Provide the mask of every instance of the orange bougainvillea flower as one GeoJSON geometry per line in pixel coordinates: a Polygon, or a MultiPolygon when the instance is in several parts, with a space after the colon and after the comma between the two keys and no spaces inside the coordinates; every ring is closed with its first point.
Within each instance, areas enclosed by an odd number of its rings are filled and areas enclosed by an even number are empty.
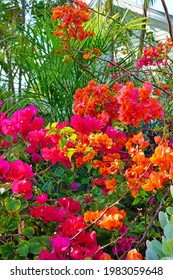
{"type": "Polygon", "coordinates": [[[90,52],[86,52],[83,56],[83,58],[87,60],[91,57],[91,53],[90,52]]]}
{"type": "Polygon", "coordinates": [[[113,142],[111,138],[106,134],[100,133],[96,133],[98,134],[91,133],[89,136],[90,146],[96,151],[100,151],[112,148],[113,144],[113,142]]]}
{"type": "Polygon", "coordinates": [[[106,161],[106,162],[98,160],[94,160],[93,163],[93,168],[99,168],[100,174],[104,176],[107,175],[111,175],[115,174],[120,171],[120,160],[118,159],[114,159],[114,161],[106,161]]]}
{"type": "Polygon", "coordinates": [[[137,152],[138,154],[139,149],[144,149],[148,147],[149,145],[149,141],[145,139],[142,132],[140,132],[138,133],[128,140],[125,145],[127,149],[129,154],[132,156],[134,156],[137,152]]]}
{"type": "Polygon", "coordinates": [[[115,191],[116,183],[116,179],[115,178],[111,178],[113,179],[105,180],[106,188],[111,192],[115,191]]]}
{"type": "Polygon", "coordinates": [[[96,48],[92,48],[92,52],[98,55],[101,55],[102,53],[100,49],[96,48]]]}
{"type": "Polygon", "coordinates": [[[166,38],[166,46],[168,46],[173,47],[173,42],[170,38],[166,38]]]}
{"type": "Polygon", "coordinates": [[[130,250],[127,254],[127,258],[125,259],[130,260],[142,260],[143,258],[141,254],[135,249],[130,250]]]}
{"type": "Polygon", "coordinates": [[[142,188],[146,191],[153,191],[154,189],[158,189],[163,188],[163,183],[167,182],[169,178],[168,175],[169,174],[160,173],[153,171],[152,171],[150,175],[149,179],[146,180],[145,184],[142,185],[142,188]]]}
{"type": "Polygon", "coordinates": [[[55,52],[57,55],[62,53],[58,50],[55,51],[55,52]]]}
{"type": "Polygon", "coordinates": [[[153,166],[158,166],[161,171],[168,171],[170,167],[172,162],[173,162],[173,149],[172,149],[168,146],[168,142],[166,142],[156,147],[155,151],[152,156],[151,158],[150,156],[150,161],[155,165],[153,166]]]}
{"type": "Polygon", "coordinates": [[[109,254],[105,253],[104,253],[100,256],[99,260],[113,260],[110,256],[109,254]]]}
{"type": "Polygon", "coordinates": [[[74,97],[73,110],[76,115],[78,115],[85,116],[89,114],[91,117],[95,117],[102,121],[105,125],[106,124],[113,120],[118,120],[118,110],[119,108],[117,99],[114,92],[113,91],[112,93],[107,84],[105,84],[97,85],[95,81],[93,81],[93,80],[89,82],[85,88],[80,88],[76,90],[74,97]]]}
{"type": "Polygon", "coordinates": [[[93,222],[100,217],[102,217],[97,221],[97,225],[101,228],[104,228],[110,230],[116,229],[117,228],[121,228],[123,225],[123,221],[126,216],[126,212],[124,210],[120,210],[116,207],[114,206],[112,207],[106,211],[107,207],[100,211],[98,210],[94,212],[90,211],[86,211],[84,214],[84,221],[87,222],[93,222]]]}
{"type": "MultiPolygon", "coordinates": [[[[55,36],[59,37],[59,38],[62,43],[66,40],[71,38],[75,38],[77,40],[81,41],[88,37],[93,37],[94,33],[95,32],[85,31],[83,25],[83,24],[88,21],[91,16],[92,12],[91,10],[86,3],[80,0],[76,0],[73,4],[73,6],[68,5],[62,6],[58,6],[52,9],[53,14],[52,16],[52,20],[60,20],[61,24],[55,27],[57,29],[54,33],[55,36]]],[[[64,48],[63,46],[63,51],[64,51],[68,48],[64,48]]]]}

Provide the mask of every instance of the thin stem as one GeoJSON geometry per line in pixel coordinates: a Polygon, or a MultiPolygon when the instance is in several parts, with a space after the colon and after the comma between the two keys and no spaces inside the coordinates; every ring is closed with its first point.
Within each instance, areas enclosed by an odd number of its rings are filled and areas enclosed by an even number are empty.
{"type": "Polygon", "coordinates": [[[168,10],[166,5],[165,0],[161,0],[165,13],[165,14],[167,21],[168,27],[168,31],[170,35],[172,42],[173,40],[173,36],[172,27],[171,20],[170,19],[168,10]]]}
{"type": "Polygon", "coordinates": [[[168,189],[164,195],[161,199],[161,200],[152,219],[146,229],[142,237],[136,245],[135,248],[137,248],[144,240],[150,228],[152,227],[153,223],[155,220],[158,214],[162,207],[163,202],[168,195],[170,191],[170,188],[168,188],[168,189]]]}

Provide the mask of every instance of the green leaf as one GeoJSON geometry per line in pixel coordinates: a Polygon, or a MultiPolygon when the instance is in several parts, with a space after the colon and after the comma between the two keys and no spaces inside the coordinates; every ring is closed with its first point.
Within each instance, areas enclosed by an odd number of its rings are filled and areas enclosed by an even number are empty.
{"type": "Polygon", "coordinates": [[[66,134],[70,134],[75,132],[75,130],[68,126],[61,129],[62,134],[63,133],[66,134]]]}
{"type": "Polygon", "coordinates": [[[98,196],[102,195],[102,190],[98,187],[94,187],[91,191],[91,192],[94,196],[98,196]]]}
{"type": "Polygon", "coordinates": [[[5,219],[5,217],[1,216],[0,217],[0,234],[2,234],[6,232],[5,219]]]}
{"type": "Polygon", "coordinates": [[[169,215],[173,215],[173,207],[168,207],[167,206],[166,211],[169,215]]]}
{"type": "Polygon", "coordinates": [[[24,228],[22,231],[22,233],[26,236],[33,236],[35,231],[34,228],[30,227],[26,227],[28,228],[24,228]]]}
{"type": "Polygon", "coordinates": [[[170,192],[173,199],[173,185],[170,186],[170,192]]]}
{"type": "Polygon", "coordinates": [[[5,222],[6,230],[9,231],[13,231],[17,229],[18,227],[19,222],[20,224],[21,219],[20,215],[16,214],[11,215],[13,216],[5,216],[5,222]]]}
{"type": "Polygon", "coordinates": [[[50,241],[48,236],[44,235],[41,235],[43,236],[40,236],[40,240],[43,246],[47,247],[51,247],[52,245],[51,241],[50,241]]]}
{"type": "Polygon", "coordinates": [[[27,208],[29,204],[28,201],[27,202],[26,200],[22,202],[19,210],[20,211],[27,208]]]}
{"type": "Polygon", "coordinates": [[[170,221],[173,225],[173,215],[171,215],[170,217],[170,221]]]}
{"type": "Polygon", "coordinates": [[[160,257],[163,257],[164,255],[164,254],[162,250],[162,244],[157,240],[155,239],[151,241],[152,248],[156,254],[160,257]]]}
{"type": "Polygon", "coordinates": [[[173,224],[169,222],[164,228],[164,233],[165,237],[169,240],[173,239],[173,224]]]}
{"type": "Polygon", "coordinates": [[[158,257],[156,253],[151,249],[147,249],[146,252],[146,259],[149,260],[158,260],[158,257]]]}
{"type": "Polygon", "coordinates": [[[159,215],[159,220],[162,228],[164,229],[164,227],[165,227],[167,223],[169,223],[168,215],[162,211],[160,211],[158,217],[159,215]]]}
{"type": "Polygon", "coordinates": [[[30,243],[40,243],[41,245],[41,242],[40,237],[34,237],[30,239],[30,243]]]}
{"type": "Polygon", "coordinates": [[[20,244],[19,244],[18,248],[16,250],[17,253],[19,253],[19,255],[26,257],[27,257],[28,253],[28,247],[29,245],[27,241],[24,241],[20,244]]]}
{"type": "Polygon", "coordinates": [[[77,137],[77,134],[73,133],[70,137],[71,140],[75,141],[77,137]]]}
{"type": "Polygon", "coordinates": [[[83,178],[81,181],[82,184],[89,184],[89,179],[87,178],[83,178]]]}
{"type": "Polygon", "coordinates": [[[75,149],[73,148],[69,148],[67,151],[67,155],[70,161],[71,161],[71,158],[75,152],[75,149]]]}
{"type": "Polygon", "coordinates": [[[141,197],[136,197],[133,202],[132,205],[136,205],[137,204],[141,201],[141,197]]]}
{"type": "Polygon", "coordinates": [[[1,249],[2,259],[5,260],[13,259],[14,255],[15,244],[13,242],[9,242],[1,246],[1,249]]]}
{"type": "Polygon", "coordinates": [[[61,177],[64,172],[64,169],[63,168],[59,168],[55,171],[55,175],[59,177],[61,177]]]}
{"type": "Polygon", "coordinates": [[[163,253],[167,256],[169,256],[170,255],[172,251],[170,247],[169,246],[168,242],[165,237],[162,237],[162,245],[163,253]]]}
{"type": "Polygon", "coordinates": [[[3,139],[8,142],[12,143],[12,137],[8,135],[4,135],[3,133],[3,139]]]}
{"type": "Polygon", "coordinates": [[[6,198],[5,201],[5,205],[6,209],[9,213],[13,213],[18,211],[21,205],[21,202],[20,201],[13,198],[6,198]]]}
{"type": "Polygon", "coordinates": [[[168,241],[168,244],[172,252],[173,255],[173,239],[172,239],[168,241]]]}
{"type": "Polygon", "coordinates": [[[41,244],[37,242],[32,242],[34,243],[30,243],[29,249],[29,253],[34,254],[39,254],[42,250],[42,245],[41,244]]]}
{"type": "Polygon", "coordinates": [[[93,166],[93,163],[92,162],[88,162],[90,163],[86,164],[87,170],[88,168],[88,174],[90,172],[93,166]]]}
{"type": "Polygon", "coordinates": [[[61,139],[59,140],[59,144],[61,151],[63,149],[67,142],[67,139],[65,137],[61,137],[61,139]]]}
{"type": "Polygon", "coordinates": [[[173,260],[173,256],[169,257],[164,257],[160,259],[162,260],[173,260]]]}

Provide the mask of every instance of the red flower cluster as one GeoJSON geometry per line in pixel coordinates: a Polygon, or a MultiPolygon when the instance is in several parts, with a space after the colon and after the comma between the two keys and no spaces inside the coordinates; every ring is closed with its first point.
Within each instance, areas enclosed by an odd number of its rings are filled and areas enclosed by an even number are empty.
{"type": "Polygon", "coordinates": [[[156,47],[145,47],[143,50],[142,57],[136,62],[136,66],[140,68],[144,66],[149,66],[149,65],[153,66],[160,65],[166,66],[167,64],[168,56],[167,56],[173,46],[173,43],[170,38],[167,38],[165,44],[164,44],[161,42],[160,41],[156,47]]]}
{"type": "Polygon", "coordinates": [[[54,237],[50,238],[52,245],[52,252],[47,251],[49,250],[44,250],[40,253],[39,258],[41,260],[69,260],[67,259],[76,260],[81,260],[94,256],[93,260],[94,259],[103,259],[110,258],[110,256],[102,251],[97,243],[95,231],[89,232],[84,230],[87,226],[84,221],[83,216],[75,216],[74,214],[82,210],[79,203],[68,197],[63,198],[58,200],[58,206],[37,206],[31,209],[30,210],[33,217],[37,218],[41,217],[44,222],[52,221],[55,222],[62,222],[57,226],[56,235],[54,232],[54,237]],[[58,207],[62,207],[59,210],[58,207]],[[76,238],[72,238],[76,235],[76,238]]]}
{"type": "MultiPolygon", "coordinates": [[[[95,32],[84,31],[83,23],[87,22],[91,16],[91,11],[86,3],[80,0],[76,0],[73,4],[75,6],[64,5],[66,6],[56,6],[58,7],[52,9],[53,13],[52,19],[55,20],[61,19],[61,24],[57,26],[56,25],[56,30],[54,33],[54,35],[60,38],[62,43],[64,44],[63,46],[63,50],[66,50],[68,47],[66,43],[68,43],[70,38],[74,38],[82,42],[85,38],[89,37],[93,37],[94,33],[95,32]]],[[[56,52],[60,54],[60,51],[56,52]]]]}
{"type": "Polygon", "coordinates": [[[76,115],[85,116],[89,114],[92,117],[96,118],[100,120],[105,124],[109,124],[111,120],[117,120],[118,116],[117,112],[118,110],[118,102],[116,97],[114,93],[112,93],[107,84],[97,85],[95,81],[90,81],[86,87],[82,89],[77,89],[74,96],[73,110],[76,115]]]}
{"type": "Polygon", "coordinates": [[[127,125],[131,125],[135,127],[138,127],[141,121],[144,121],[144,123],[148,123],[149,121],[155,119],[162,118],[164,117],[162,105],[158,102],[158,98],[157,97],[153,98],[149,97],[152,91],[152,86],[150,82],[145,82],[142,88],[137,89],[132,82],[130,82],[120,89],[120,92],[117,97],[118,102],[120,106],[120,108],[118,112],[119,114],[119,120],[127,124],[127,125]]]}

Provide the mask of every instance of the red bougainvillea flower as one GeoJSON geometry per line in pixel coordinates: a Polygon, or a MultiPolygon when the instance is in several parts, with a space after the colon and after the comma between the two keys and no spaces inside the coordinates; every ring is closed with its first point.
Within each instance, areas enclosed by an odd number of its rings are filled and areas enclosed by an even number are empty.
{"type": "Polygon", "coordinates": [[[7,174],[10,169],[10,165],[8,161],[7,162],[4,158],[0,158],[0,178],[4,178],[6,174],[7,174]]]}
{"type": "Polygon", "coordinates": [[[32,171],[32,166],[28,165],[30,164],[24,163],[24,162],[20,160],[17,160],[13,162],[10,162],[10,170],[8,174],[7,175],[8,180],[19,180],[27,178],[32,178],[34,177],[34,173],[32,171]]]}
{"type": "Polygon", "coordinates": [[[48,195],[45,193],[40,194],[42,195],[36,196],[36,202],[39,204],[45,204],[48,198],[48,195]]]}
{"type": "Polygon", "coordinates": [[[33,194],[32,183],[29,181],[25,179],[21,180],[18,180],[13,182],[12,186],[12,190],[14,193],[23,194],[26,200],[28,200],[32,198],[33,194]]]}
{"type": "Polygon", "coordinates": [[[141,254],[135,249],[130,250],[127,254],[127,258],[125,259],[130,260],[142,260],[143,258],[141,254]]]}
{"type": "Polygon", "coordinates": [[[58,199],[58,205],[66,211],[69,211],[70,213],[74,213],[74,214],[78,212],[81,212],[81,207],[80,203],[76,201],[69,197],[65,197],[58,199]]]}
{"type": "Polygon", "coordinates": [[[50,148],[50,149],[46,147],[42,149],[41,148],[41,153],[44,160],[47,161],[51,161],[53,165],[54,164],[58,162],[60,162],[65,166],[69,168],[71,168],[72,165],[67,156],[65,156],[63,152],[60,151],[60,147],[56,147],[58,146],[54,147],[50,148]]]}
{"type": "Polygon", "coordinates": [[[30,215],[34,217],[35,218],[41,218],[44,223],[51,222],[61,222],[63,221],[66,214],[66,211],[63,209],[58,209],[57,206],[39,205],[40,206],[35,206],[29,209],[30,211],[30,215]]]}

